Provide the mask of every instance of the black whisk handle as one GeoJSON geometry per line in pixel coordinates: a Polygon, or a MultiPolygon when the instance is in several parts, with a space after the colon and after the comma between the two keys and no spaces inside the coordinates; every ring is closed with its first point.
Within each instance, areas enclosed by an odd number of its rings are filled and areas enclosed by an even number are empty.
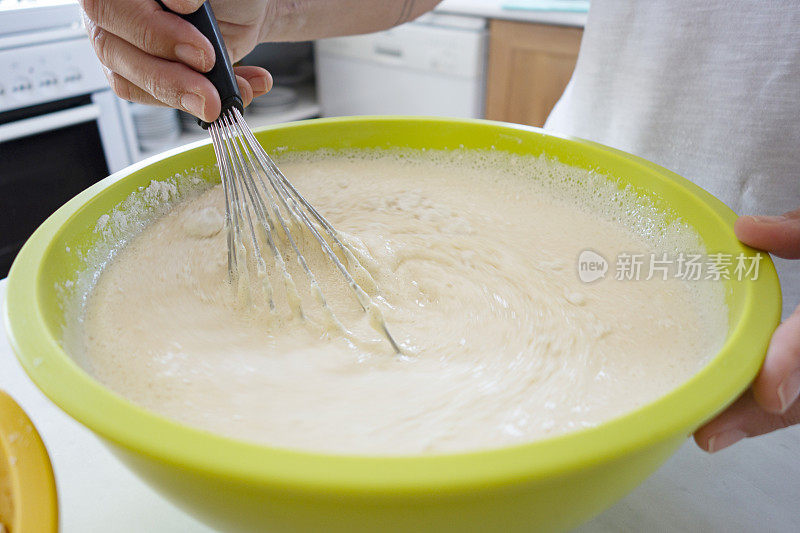
{"type": "MultiPolygon", "coordinates": [[[[155,1],[165,10],[176,14],[196,27],[212,44],[215,54],[215,63],[212,69],[205,74],[218,91],[222,103],[221,114],[234,107],[243,113],[243,102],[219,26],[208,1],[204,2],[197,11],[187,14],[176,13],[164,5],[160,0],[155,1]]],[[[198,118],[198,123],[206,130],[210,124],[198,118]]]]}

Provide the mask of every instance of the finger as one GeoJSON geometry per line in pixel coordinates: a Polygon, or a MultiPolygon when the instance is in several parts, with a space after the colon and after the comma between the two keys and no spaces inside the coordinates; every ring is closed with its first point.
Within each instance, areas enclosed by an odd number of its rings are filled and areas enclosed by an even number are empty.
{"type": "Polygon", "coordinates": [[[262,95],[268,92],[272,88],[273,82],[272,78],[268,71],[260,67],[254,66],[238,66],[233,69],[237,77],[243,78],[248,82],[253,93],[254,98],[262,95]]]}
{"type": "Polygon", "coordinates": [[[182,109],[208,122],[215,120],[220,114],[220,98],[212,83],[201,74],[182,64],[169,61],[149,55],[126,41],[101,29],[94,27],[91,32],[93,46],[102,64],[171,107],[182,109]]]}
{"type": "MultiPolygon", "coordinates": [[[[128,101],[142,104],[160,106],[168,106],[151,95],[121,76],[103,67],[112,90],[121,98],[128,101]]],[[[252,102],[254,92],[250,84],[247,80],[237,75],[237,81],[239,85],[245,108],[252,102]]]]}
{"type": "Polygon", "coordinates": [[[110,86],[116,95],[125,100],[136,103],[159,106],[168,106],[154,97],[118,74],[103,66],[103,69],[110,86]]]}
{"type": "Polygon", "coordinates": [[[237,75],[236,79],[239,89],[240,94],[242,98],[243,106],[245,107],[249,106],[253,99],[253,91],[250,84],[246,79],[242,77],[237,75]]]}
{"type": "Polygon", "coordinates": [[[778,327],[772,337],[764,364],[752,387],[755,399],[766,411],[777,413],[784,412],[794,403],[800,393],[800,307],[798,307],[791,316],[778,327]]]}
{"type": "Polygon", "coordinates": [[[781,414],[764,412],[756,401],[749,389],[727,409],[711,421],[696,431],[694,437],[697,444],[703,449],[712,453],[734,444],[744,438],[757,436],[796,424],[800,421],[800,402],[796,402],[785,412],[781,414]]]}
{"type": "Polygon", "coordinates": [[[800,209],[777,216],[742,216],[736,221],[734,229],[739,240],[755,248],[761,249],[782,257],[790,259],[800,259],[800,209]]]}
{"type": "Polygon", "coordinates": [[[240,20],[242,14],[237,12],[237,6],[235,2],[217,2],[214,7],[220,29],[225,38],[226,49],[232,61],[236,62],[240,60],[252,50],[254,42],[259,42],[257,35],[253,35],[253,30],[257,30],[258,24],[253,21],[240,20]],[[225,5],[230,5],[234,9],[228,17],[231,20],[239,20],[238,23],[230,22],[226,22],[224,13],[229,10],[224,9],[225,5]]]}
{"type": "Polygon", "coordinates": [[[205,0],[162,0],[163,3],[170,9],[179,13],[184,14],[191,13],[199,9],[205,0]]]}
{"type": "Polygon", "coordinates": [[[173,61],[181,62],[198,71],[207,72],[213,67],[215,59],[214,49],[206,37],[196,28],[178,16],[163,10],[153,0],[129,0],[112,2],[99,0],[81,0],[88,20],[86,25],[92,35],[92,26],[96,26],[125,40],[149,54],[173,61]]]}

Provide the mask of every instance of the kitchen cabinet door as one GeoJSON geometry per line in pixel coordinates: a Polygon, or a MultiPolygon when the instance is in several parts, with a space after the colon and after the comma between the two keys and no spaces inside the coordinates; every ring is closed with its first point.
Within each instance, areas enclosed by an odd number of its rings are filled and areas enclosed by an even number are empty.
{"type": "Polygon", "coordinates": [[[490,24],[490,46],[488,71],[486,115],[488,119],[538,126],[542,126],[551,110],[563,92],[574,70],[583,30],[578,28],[519,22],[493,20],[490,24]]]}

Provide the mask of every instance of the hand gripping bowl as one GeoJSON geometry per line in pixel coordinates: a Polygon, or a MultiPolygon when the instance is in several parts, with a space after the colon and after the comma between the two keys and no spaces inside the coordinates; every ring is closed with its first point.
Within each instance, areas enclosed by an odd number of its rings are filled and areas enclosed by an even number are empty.
{"type": "MultiPolygon", "coordinates": [[[[560,530],[575,526],[611,505],[648,476],[680,446],[691,432],[738,396],[756,375],[780,313],[780,289],[771,260],[762,261],[758,280],[725,280],[730,327],[724,346],[698,374],[659,400],[594,428],[528,444],[485,451],[430,456],[378,457],[331,455],[278,449],[229,439],[177,423],[140,408],[104,387],[76,365],[59,344],[64,315],[56,286],[64,286],[84,265],[76,249],[86,249],[99,236],[93,231],[98,220],[140,187],[195,166],[214,164],[214,155],[208,142],[200,142],[155,157],[113,175],[84,191],[51,216],[28,241],[12,267],[8,287],[6,319],[12,346],[29,376],[52,401],[103,439],[124,463],[181,507],[223,531],[430,531],[435,532],[560,530]]],[[[406,117],[356,117],[307,121],[261,130],[256,135],[269,152],[282,145],[294,150],[403,147],[422,149],[493,149],[521,154],[545,154],[569,165],[595,170],[637,191],[698,230],[709,252],[756,253],[738,242],[732,230],[735,214],[713,197],[681,177],[636,157],[586,141],[553,136],[533,128],[483,121],[406,117]]]]}

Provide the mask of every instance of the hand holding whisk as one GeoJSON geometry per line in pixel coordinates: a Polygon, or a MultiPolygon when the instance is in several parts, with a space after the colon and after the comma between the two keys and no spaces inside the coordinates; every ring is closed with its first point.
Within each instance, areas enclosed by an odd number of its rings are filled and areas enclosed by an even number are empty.
{"type": "Polygon", "coordinates": [[[268,274],[266,252],[274,263],[273,271],[280,279],[290,306],[300,317],[305,317],[299,293],[287,266],[288,254],[296,258],[310,286],[310,290],[330,325],[347,334],[347,329],[336,317],[303,253],[296,232],[309,233],[319,248],[336,269],[369,319],[371,325],[383,335],[397,353],[402,353],[388,329],[380,309],[366,291],[377,292],[374,280],[336,230],[294,187],[258,142],[243,118],[243,104],[226,49],[210,5],[206,2],[196,12],[181,16],[200,30],[213,44],[217,61],[207,76],[219,92],[222,105],[220,117],[211,123],[199,122],[210,133],[225,195],[229,279],[241,292],[252,288],[248,266],[249,256],[255,264],[255,271],[270,309],[276,308],[272,283],[268,274]]]}

